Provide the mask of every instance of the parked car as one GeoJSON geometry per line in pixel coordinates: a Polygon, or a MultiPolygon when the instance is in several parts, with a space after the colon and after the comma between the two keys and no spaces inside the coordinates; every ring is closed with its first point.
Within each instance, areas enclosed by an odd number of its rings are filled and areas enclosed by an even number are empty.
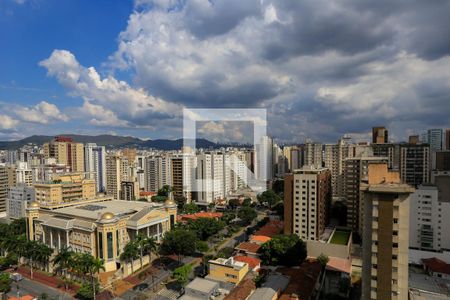
{"type": "Polygon", "coordinates": [[[17,273],[12,273],[10,276],[10,277],[13,281],[18,282],[22,280],[23,278],[23,276],[21,274],[17,273]]]}

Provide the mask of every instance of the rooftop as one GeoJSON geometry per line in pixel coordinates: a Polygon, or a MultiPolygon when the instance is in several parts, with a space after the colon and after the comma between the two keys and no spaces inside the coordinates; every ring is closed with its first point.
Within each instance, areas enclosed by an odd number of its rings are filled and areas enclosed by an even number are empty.
{"type": "Polygon", "coordinates": [[[261,246],[257,244],[248,242],[244,242],[235,247],[235,249],[240,250],[251,253],[257,253],[261,246]]]}
{"type": "Polygon", "coordinates": [[[343,245],[347,245],[350,237],[350,232],[347,231],[335,230],[332,236],[331,235],[330,243],[333,244],[343,245]]]}
{"type": "Polygon", "coordinates": [[[107,201],[91,202],[87,205],[86,203],[81,202],[78,204],[62,208],[54,209],[53,212],[70,216],[77,217],[81,217],[90,219],[95,220],[99,219],[104,213],[111,213],[117,216],[133,214],[145,208],[158,208],[164,206],[161,204],[137,201],[111,200],[112,201],[107,201]]]}
{"type": "Polygon", "coordinates": [[[425,267],[429,270],[433,272],[439,273],[448,274],[450,275],[450,264],[446,263],[446,262],[435,257],[427,259],[422,259],[422,262],[425,267]]]}
{"type": "Polygon", "coordinates": [[[261,260],[256,258],[245,256],[234,256],[234,260],[239,262],[243,262],[248,264],[251,269],[253,269],[260,265],[261,264],[261,260]]]}
{"type": "Polygon", "coordinates": [[[252,237],[251,235],[250,241],[252,242],[259,243],[263,243],[267,242],[271,240],[271,237],[260,235],[253,235],[252,237]]]}
{"type": "Polygon", "coordinates": [[[252,279],[245,279],[224,298],[224,300],[238,300],[247,299],[248,296],[256,289],[256,285],[252,279]]]}
{"type": "Polygon", "coordinates": [[[227,259],[223,258],[218,258],[215,260],[209,260],[209,263],[218,264],[220,265],[232,267],[236,269],[240,269],[244,267],[246,264],[245,262],[237,261],[235,261],[233,257],[231,257],[227,259]]]}
{"type": "Polygon", "coordinates": [[[197,277],[194,280],[189,283],[186,287],[186,289],[189,289],[203,292],[204,293],[210,293],[215,289],[218,287],[219,283],[209,280],[197,277]]]}

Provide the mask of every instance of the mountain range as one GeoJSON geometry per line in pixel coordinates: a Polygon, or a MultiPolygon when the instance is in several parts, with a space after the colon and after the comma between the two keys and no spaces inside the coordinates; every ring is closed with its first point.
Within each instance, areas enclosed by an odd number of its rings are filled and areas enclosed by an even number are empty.
{"type": "MultiPolygon", "coordinates": [[[[171,140],[167,139],[144,140],[137,138],[128,136],[106,135],[99,135],[95,136],[87,135],[65,134],[61,134],[61,136],[72,138],[74,142],[87,143],[95,143],[98,145],[110,148],[132,147],[139,148],[151,148],[163,150],[180,150],[183,144],[183,139],[171,140]]],[[[16,141],[0,141],[0,150],[16,149],[28,144],[32,144],[41,145],[54,139],[55,136],[35,135],[16,141]]],[[[205,139],[196,139],[196,147],[205,149],[212,148],[217,148],[231,146],[231,144],[218,144],[205,139]]]]}

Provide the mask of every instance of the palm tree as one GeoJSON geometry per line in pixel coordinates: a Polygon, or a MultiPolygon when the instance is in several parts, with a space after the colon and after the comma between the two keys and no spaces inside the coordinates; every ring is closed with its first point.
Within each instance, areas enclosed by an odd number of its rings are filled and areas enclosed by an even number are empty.
{"type": "Polygon", "coordinates": [[[100,272],[102,269],[104,272],[105,268],[104,265],[104,261],[103,259],[95,258],[91,255],[90,256],[89,272],[91,277],[92,282],[93,294],[93,299],[95,299],[96,295],[96,289],[95,278],[94,276],[100,272]]]}
{"type": "Polygon", "coordinates": [[[149,256],[149,261],[151,261],[151,257],[152,253],[159,255],[158,246],[158,244],[155,238],[154,237],[150,237],[149,239],[148,237],[147,249],[149,256]]]}
{"type": "Polygon", "coordinates": [[[66,273],[69,267],[73,266],[73,258],[74,252],[70,250],[70,248],[63,246],[56,255],[53,260],[53,264],[57,266],[56,270],[61,272],[61,274],[63,270],[66,270],[66,273]]]}
{"type": "Polygon", "coordinates": [[[139,252],[138,248],[134,242],[130,242],[126,245],[125,245],[124,249],[121,255],[120,254],[120,258],[122,261],[129,262],[131,265],[131,269],[132,273],[134,273],[133,262],[139,255],[139,252]]]}
{"type": "Polygon", "coordinates": [[[150,240],[147,236],[140,234],[136,237],[136,238],[134,242],[136,245],[140,253],[140,260],[141,270],[143,267],[143,256],[147,253],[150,241],[150,240]]]}
{"type": "Polygon", "coordinates": [[[40,243],[38,245],[38,253],[37,260],[42,264],[44,268],[48,271],[49,263],[51,255],[53,254],[53,250],[48,246],[44,244],[40,243]]]}

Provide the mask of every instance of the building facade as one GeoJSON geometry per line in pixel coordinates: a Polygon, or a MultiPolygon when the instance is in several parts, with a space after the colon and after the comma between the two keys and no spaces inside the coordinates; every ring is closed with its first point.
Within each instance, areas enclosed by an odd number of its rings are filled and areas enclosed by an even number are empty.
{"type": "Polygon", "coordinates": [[[88,179],[94,179],[96,183],[96,191],[99,193],[106,193],[106,151],[104,146],[98,146],[94,143],[89,143],[84,146],[84,160],[85,171],[88,175],[88,179]]]}
{"type": "Polygon", "coordinates": [[[131,202],[114,200],[110,197],[88,199],[77,203],[68,203],[57,208],[41,206],[38,202],[31,203],[27,210],[27,239],[39,241],[49,246],[57,251],[63,247],[70,247],[73,251],[88,253],[97,258],[103,259],[106,272],[121,269],[121,262],[119,258],[126,244],[140,235],[152,237],[159,241],[165,233],[173,227],[176,221],[176,204],[170,200],[163,204],[159,204],[135,201],[131,202]]]}
{"type": "Polygon", "coordinates": [[[362,299],[372,299],[383,300],[388,299],[397,300],[408,300],[408,258],[409,236],[409,195],[414,191],[414,187],[401,183],[399,172],[389,172],[386,164],[369,164],[367,180],[360,186],[363,194],[364,208],[363,246],[362,293],[362,299]]]}
{"type": "Polygon", "coordinates": [[[8,217],[13,219],[26,218],[26,210],[29,204],[35,201],[35,191],[34,187],[23,185],[18,186],[10,187],[8,192],[7,205],[7,209],[6,209],[8,217]]]}
{"type": "Polygon", "coordinates": [[[69,166],[72,172],[84,172],[84,147],[82,143],[78,143],[74,142],[71,138],[63,137],[57,137],[52,141],[43,145],[44,154],[45,158],[56,158],[57,163],[63,164],[69,166]]]}
{"type": "Polygon", "coordinates": [[[95,181],[90,179],[84,179],[84,173],[68,173],[66,174],[58,174],[53,176],[53,180],[48,182],[40,182],[35,184],[34,186],[36,193],[36,201],[44,204],[50,206],[54,205],[57,206],[61,204],[86,199],[94,198],[96,195],[96,188],[95,181]]]}
{"type": "Polygon", "coordinates": [[[402,144],[400,147],[400,171],[401,179],[406,183],[412,186],[416,187],[424,183],[428,183],[430,174],[430,146],[427,144],[402,144]]]}
{"type": "Polygon", "coordinates": [[[328,213],[331,202],[332,193],[331,192],[331,174],[329,170],[325,168],[316,168],[312,166],[304,166],[304,167],[285,177],[285,214],[285,234],[297,234],[302,240],[317,240],[324,231],[328,221],[328,213]]]}

